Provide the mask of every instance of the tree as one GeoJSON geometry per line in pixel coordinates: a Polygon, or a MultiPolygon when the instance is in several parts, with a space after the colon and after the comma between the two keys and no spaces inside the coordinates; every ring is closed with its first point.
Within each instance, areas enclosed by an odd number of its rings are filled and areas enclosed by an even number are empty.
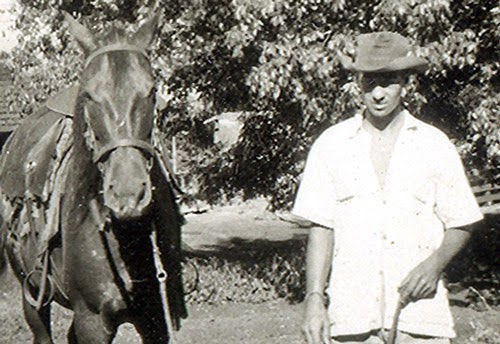
{"type": "MultiPolygon", "coordinates": [[[[412,79],[408,107],[418,116],[440,127],[453,138],[471,171],[481,177],[487,176],[485,171],[499,167],[500,141],[498,106],[500,102],[497,72],[499,68],[500,7],[496,1],[408,0],[380,0],[369,2],[357,0],[192,0],[188,1],[160,0],[165,22],[158,45],[154,50],[159,90],[169,103],[159,122],[166,137],[182,136],[182,165],[202,184],[197,196],[214,202],[240,193],[243,197],[268,196],[274,208],[287,208],[291,204],[306,155],[312,141],[328,126],[352,115],[360,106],[357,87],[353,75],[339,68],[338,51],[352,52],[354,36],[359,33],[380,30],[398,31],[423,48],[416,52],[429,59],[431,68],[426,74],[412,79]],[[231,151],[223,153],[210,144],[210,128],[203,124],[204,120],[225,111],[241,111],[245,121],[241,138],[231,151]]],[[[76,81],[81,59],[74,44],[70,42],[55,8],[69,11],[97,29],[104,29],[110,19],[127,22],[143,17],[154,2],[107,0],[81,1],[38,0],[24,1],[18,27],[22,31],[20,47],[11,54],[11,65],[16,67],[17,105],[27,115],[32,112],[34,104],[61,87],[76,81]]]]}

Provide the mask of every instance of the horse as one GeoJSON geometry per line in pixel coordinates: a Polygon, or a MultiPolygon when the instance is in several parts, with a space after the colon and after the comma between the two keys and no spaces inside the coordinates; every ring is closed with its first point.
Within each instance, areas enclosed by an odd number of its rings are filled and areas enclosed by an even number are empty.
{"type": "Polygon", "coordinates": [[[68,343],[112,343],[120,325],[126,322],[133,324],[144,343],[170,343],[173,337],[172,331],[179,329],[181,320],[187,316],[182,279],[181,230],[183,218],[176,203],[175,187],[155,137],[157,131],[155,117],[155,80],[147,51],[156,39],[161,15],[152,15],[131,35],[115,26],[104,34],[96,34],[64,12],[70,34],[84,51],[85,61],[78,85],[70,89],[73,96],[60,97],[58,106],[68,111],[56,111],[48,105],[24,121],[9,138],[3,150],[0,162],[0,178],[2,230],[0,234],[0,248],[5,247],[5,255],[23,288],[23,307],[25,318],[33,334],[33,342],[38,344],[52,343],[50,317],[52,300],[72,310],[73,318],[67,335],[68,343]]]}

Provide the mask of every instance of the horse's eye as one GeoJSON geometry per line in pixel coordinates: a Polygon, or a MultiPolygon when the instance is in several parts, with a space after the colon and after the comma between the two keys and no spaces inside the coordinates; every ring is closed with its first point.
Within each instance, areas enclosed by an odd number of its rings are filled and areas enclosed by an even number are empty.
{"type": "Polygon", "coordinates": [[[96,103],[90,94],[85,92],[81,96],[81,98],[83,102],[83,104],[89,104],[96,103]]]}
{"type": "Polygon", "coordinates": [[[148,95],[148,98],[153,99],[157,98],[156,97],[156,88],[153,87],[150,91],[148,95]]]}

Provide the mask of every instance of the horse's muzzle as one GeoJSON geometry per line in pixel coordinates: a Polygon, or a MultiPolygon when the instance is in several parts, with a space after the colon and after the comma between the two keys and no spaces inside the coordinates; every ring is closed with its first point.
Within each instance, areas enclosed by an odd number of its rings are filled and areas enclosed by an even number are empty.
{"type": "Polygon", "coordinates": [[[110,209],[114,217],[119,220],[132,220],[143,216],[147,214],[151,207],[153,197],[152,184],[147,161],[138,150],[131,148],[121,148],[112,153],[102,170],[103,176],[103,189],[104,205],[110,209]]]}
{"type": "Polygon", "coordinates": [[[114,217],[120,220],[132,220],[146,215],[150,210],[152,202],[152,191],[151,182],[148,177],[147,182],[142,183],[140,188],[132,189],[128,187],[120,188],[113,184],[110,184],[108,189],[104,193],[104,203],[111,211],[114,217]]]}

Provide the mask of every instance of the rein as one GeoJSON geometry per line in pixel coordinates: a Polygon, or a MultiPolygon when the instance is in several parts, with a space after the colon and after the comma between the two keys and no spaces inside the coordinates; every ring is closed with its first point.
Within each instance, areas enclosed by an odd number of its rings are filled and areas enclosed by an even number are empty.
{"type": "MultiPolygon", "coordinates": [[[[167,285],[168,276],[161,259],[161,252],[158,244],[157,231],[157,227],[153,221],[150,237],[154,262],[160,297],[161,297],[162,309],[164,316],[167,334],[169,336],[171,344],[176,344],[175,333],[168,300],[167,285]]],[[[132,305],[132,301],[127,291],[122,278],[121,277],[108,241],[107,233],[110,225],[109,218],[100,214],[96,200],[92,199],[89,205],[91,215],[93,218],[100,236],[102,243],[104,247],[106,256],[108,260],[120,293],[128,306],[132,305]]]]}

